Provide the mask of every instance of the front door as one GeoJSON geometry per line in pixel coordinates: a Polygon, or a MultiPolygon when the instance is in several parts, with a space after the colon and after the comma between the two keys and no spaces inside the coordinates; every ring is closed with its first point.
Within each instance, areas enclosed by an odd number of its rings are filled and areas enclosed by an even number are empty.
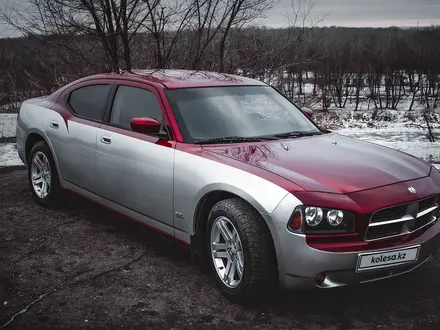
{"type": "MultiPolygon", "coordinates": [[[[174,143],[166,143],[167,139],[135,132],[130,129],[130,120],[136,117],[152,117],[165,124],[164,110],[158,92],[152,87],[139,83],[127,81],[118,85],[110,112],[105,122],[99,128],[96,152],[96,161],[97,173],[96,178],[99,195],[113,202],[163,224],[173,226],[173,181],[174,143]]],[[[167,136],[166,124],[160,137],[167,136]]]]}

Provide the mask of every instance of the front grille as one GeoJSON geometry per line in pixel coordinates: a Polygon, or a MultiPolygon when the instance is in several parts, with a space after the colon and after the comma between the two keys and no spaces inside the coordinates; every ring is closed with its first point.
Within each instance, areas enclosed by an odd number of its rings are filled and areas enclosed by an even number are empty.
{"type": "Polygon", "coordinates": [[[427,209],[432,206],[432,205],[437,204],[436,201],[437,196],[433,196],[433,197],[428,198],[420,201],[419,204],[419,212],[427,209]]]}
{"type": "Polygon", "coordinates": [[[366,241],[372,241],[389,238],[412,233],[435,222],[437,218],[439,203],[439,196],[434,196],[424,199],[408,203],[397,205],[376,211],[371,217],[365,238],[366,241]]]}
{"type": "Polygon", "coordinates": [[[405,205],[400,205],[393,207],[380,210],[375,213],[371,220],[371,222],[379,222],[386,221],[390,219],[397,219],[402,217],[406,214],[407,208],[408,207],[404,204],[405,205]]]}

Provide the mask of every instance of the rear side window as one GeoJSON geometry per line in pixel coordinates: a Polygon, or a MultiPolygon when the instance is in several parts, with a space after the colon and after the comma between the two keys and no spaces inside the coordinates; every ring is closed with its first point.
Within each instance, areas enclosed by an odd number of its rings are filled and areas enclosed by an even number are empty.
{"type": "Polygon", "coordinates": [[[111,85],[90,85],[74,90],[70,95],[68,103],[75,114],[82,117],[93,120],[97,121],[101,121],[103,117],[107,100],[110,91],[111,85]]]}
{"type": "Polygon", "coordinates": [[[138,117],[149,117],[154,118],[161,123],[163,118],[161,108],[155,95],[151,92],[147,90],[135,87],[120,86],[117,91],[114,101],[111,114],[110,123],[130,130],[130,123],[133,118],[138,117]]]}

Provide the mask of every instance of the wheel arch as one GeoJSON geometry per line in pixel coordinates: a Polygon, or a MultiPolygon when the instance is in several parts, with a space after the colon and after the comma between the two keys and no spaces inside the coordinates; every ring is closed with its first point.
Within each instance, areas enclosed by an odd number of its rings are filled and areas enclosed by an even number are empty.
{"type": "Polygon", "coordinates": [[[196,255],[204,256],[206,251],[205,250],[204,238],[206,234],[209,212],[216,203],[222,200],[232,198],[236,198],[244,202],[257,211],[270,234],[272,241],[273,247],[275,250],[275,244],[272,229],[274,228],[268,224],[266,218],[263,214],[271,213],[272,210],[265,210],[262,205],[249,194],[235,187],[226,186],[222,187],[217,187],[214,189],[210,189],[201,194],[196,205],[193,218],[193,232],[191,236],[191,245],[192,253],[196,255]]]}
{"type": "Polygon", "coordinates": [[[52,145],[42,131],[33,130],[28,133],[25,139],[25,144],[24,142],[25,150],[25,157],[26,165],[30,165],[28,163],[29,156],[32,149],[35,144],[41,141],[45,142],[48,146],[51,152],[53,159],[55,163],[58,176],[58,177],[61,183],[62,179],[57,158],[52,145]]]}

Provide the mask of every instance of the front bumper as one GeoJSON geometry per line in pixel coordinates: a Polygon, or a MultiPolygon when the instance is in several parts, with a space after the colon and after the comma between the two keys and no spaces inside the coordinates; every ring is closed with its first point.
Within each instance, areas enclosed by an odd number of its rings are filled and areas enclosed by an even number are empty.
{"type": "Polygon", "coordinates": [[[365,250],[353,252],[328,252],[315,249],[307,244],[305,235],[293,233],[287,230],[285,222],[276,221],[277,217],[285,216],[294,201],[283,201],[271,216],[270,227],[274,240],[277,256],[280,285],[285,289],[331,288],[380,280],[409,272],[422,265],[434,255],[440,248],[440,220],[436,222],[419,236],[398,246],[394,245],[392,247],[374,250],[365,250]],[[417,260],[401,265],[387,266],[379,269],[357,272],[358,259],[360,254],[372,252],[384,252],[412,246],[420,246],[417,260]]]}

